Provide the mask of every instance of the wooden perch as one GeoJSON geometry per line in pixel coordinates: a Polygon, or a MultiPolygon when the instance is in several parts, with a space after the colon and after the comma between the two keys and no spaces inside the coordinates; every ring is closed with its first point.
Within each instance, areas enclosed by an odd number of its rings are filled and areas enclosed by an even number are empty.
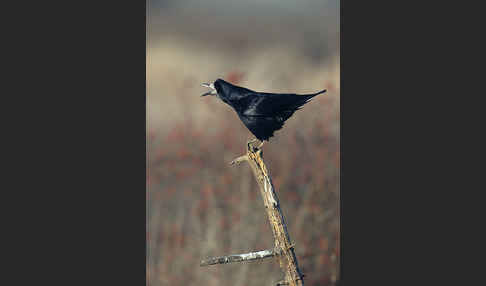
{"type": "MultiPolygon", "coordinates": [[[[273,233],[275,246],[271,256],[269,252],[268,255],[263,257],[256,257],[249,259],[244,259],[239,255],[234,255],[211,258],[201,261],[201,266],[224,263],[254,260],[274,256],[278,257],[280,266],[285,274],[285,280],[278,282],[278,285],[303,285],[303,275],[300,271],[294,249],[294,245],[292,244],[288,233],[286,224],[281,210],[279,201],[270,176],[268,170],[264,164],[262,150],[251,145],[249,140],[247,144],[247,154],[237,158],[230,163],[232,165],[239,164],[245,161],[248,162],[258,183],[260,191],[273,233]]],[[[252,253],[261,253],[261,251],[252,253]]]]}

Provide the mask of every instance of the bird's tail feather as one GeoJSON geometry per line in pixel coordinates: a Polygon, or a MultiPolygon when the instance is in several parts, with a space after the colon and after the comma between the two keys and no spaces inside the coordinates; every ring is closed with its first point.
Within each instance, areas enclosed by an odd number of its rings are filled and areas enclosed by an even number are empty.
{"type": "Polygon", "coordinates": [[[313,94],[307,94],[303,96],[306,96],[307,98],[304,103],[306,103],[310,101],[316,96],[320,94],[324,93],[328,90],[325,89],[323,90],[313,94]]]}
{"type": "Polygon", "coordinates": [[[323,90],[313,94],[309,94],[310,97],[310,95],[314,96],[324,93],[328,90],[325,89],[323,90]]]}

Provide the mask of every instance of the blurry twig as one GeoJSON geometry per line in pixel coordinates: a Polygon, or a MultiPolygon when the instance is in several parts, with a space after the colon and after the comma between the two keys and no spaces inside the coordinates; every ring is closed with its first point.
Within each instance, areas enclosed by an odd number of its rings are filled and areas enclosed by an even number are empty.
{"type": "Polygon", "coordinates": [[[230,165],[236,165],[234,164],[238,165],[244,161],[247,161],[248,160],[248,156],[247,155],[243,155],[239,157],[230,162],[230,165]]]}

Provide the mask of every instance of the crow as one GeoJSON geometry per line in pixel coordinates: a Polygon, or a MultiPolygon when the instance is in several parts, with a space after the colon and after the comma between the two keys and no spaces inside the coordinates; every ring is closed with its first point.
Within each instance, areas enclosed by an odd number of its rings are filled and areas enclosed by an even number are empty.
{"type": "Polygon", "coordinates": [[[276,130],[280,130],[283,126],[285,121],[291,117],[295,111],[299,109],[312,98],[317,95],[326,92],[325,89],[313,94],[286,94],[258,92],[242,87],[234,85],[221,79],[217,79],[213,84],[203,83],[202,85],[211,89],[211,91],[205,93],[200,96],[214,95],[233,108],[236,112],[243,123],[256,138],[249,141],[254,143],[257,139],[262,142],[258,147],[260,149],[266,139],[267,142],[273,135],[276,130]]]}

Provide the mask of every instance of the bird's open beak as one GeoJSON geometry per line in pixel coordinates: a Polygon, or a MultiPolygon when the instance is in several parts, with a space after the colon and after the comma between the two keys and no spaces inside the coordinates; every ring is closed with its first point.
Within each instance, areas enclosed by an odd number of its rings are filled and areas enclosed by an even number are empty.
{"type": "Polygon", "coordinates": [[[210,83],[212,84],[206,83],[202,83],[202,86],[207,87],[212,89],[212,90],[201,95],[202,96],[212,95],[216,95],[217,93],[216,89],[214,88],[214,84],[210,83]]]}

